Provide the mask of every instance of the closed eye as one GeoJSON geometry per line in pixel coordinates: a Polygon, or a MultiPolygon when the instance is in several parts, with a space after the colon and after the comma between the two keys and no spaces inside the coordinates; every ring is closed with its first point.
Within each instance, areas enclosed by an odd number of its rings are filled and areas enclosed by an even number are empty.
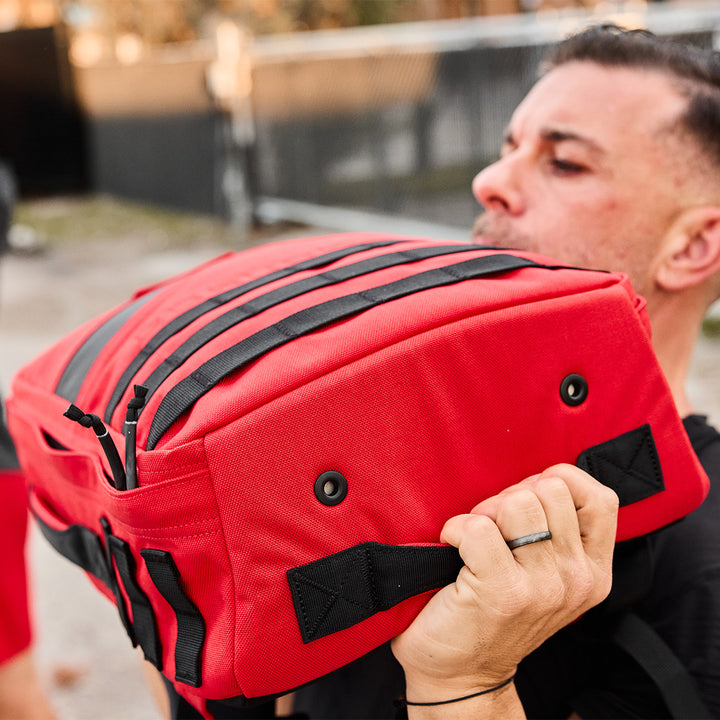
{"type": "Polygon", "coordinates": [[[579,174],[587,171],[587,167],[577,163],[557,158],[551,158],[551,164],[553,168],[557,173],[565,175],[579,174]]]}

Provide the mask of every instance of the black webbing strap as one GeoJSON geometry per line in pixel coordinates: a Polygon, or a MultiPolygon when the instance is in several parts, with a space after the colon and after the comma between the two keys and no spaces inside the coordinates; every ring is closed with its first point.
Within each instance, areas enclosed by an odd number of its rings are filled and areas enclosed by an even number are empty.
{"type": "Polygon", "coordinates": [[[246,293],[273,282],[300,272],[319,268],[351,255],[380,247],[396,244],[402,240],[387,240],[350,246],[308,259],[277,270],[219,294],[186,311],[166,325],[153,336],[138,354],[123,373],[111,395],[104,417],[106,422],[110,422],[113,414],[123,395],[133,378],[153,353],[166,341],[198,318],[220,306],[229,302],[246,293]]]}
{"type": "Polygon", "coordinates": [[[103,529],[105,540],[105,545],[104,552],[110,578],[110,588],[115,596],[117,609],[122,623],[132,643],[133,647],[137,647],[138,642],[134,632],[123,594],[121,593],[117,575],[114,570],[114,566],[111,549],[110,539],[112,535],[111,527],[107,517],[100,517],[100,523],[103,529]]]}
{"type": "Polygon", "coordinates": [[[57,395],[73,403],[88,372],[100,353],[109,341],[115,334],[136,311],[156,295],[157,291],[146,293],[107,320],[88,337],[75,353],[67,365],[59,381],[55,391],[57,395]]]}
{"type": "Polygon", "coordinates": [[[178,630],[175,651],[175,679],[194,687],[200,687],[202,683],[202,652],[206,635],[205,622],[200,612],[181,587],[179,571],[170,553],[155,549],[142,549],[140,553],[144,560],[150,576],[157,589],[169,604],[176,616],[178,630]]]}
{"type": "MultiPolygon", "coordinates": [[[[357,545],[288,571],[287,576],[303,641],[308,642],[349,627],[416,594],[444,586],[455,580],[462,563],[456,548],[444,546],[395,546],[369,542],[357,545]]],[[[599,470],[596,479],[618,492],[621,506],[628,505],[665,489],[650,425],[644,425],[610,440],[591,447],[580,454],[577,464],[584,469],[599,470]]]]}
{"type": "Polygon", "coordinates": [[[418,273],[390,283],[334,299],[302,310],[254,334],[210,359],[168,391],[158,407],[149,432],[147,449],[151,450],[175,421],[201,397],[228,375],[278,347],[337,321],[351,317],[381,304],[426,290],[525,267],[544,267],[528,259],[506,254],[493,254],[418,273]]]}
{"type": "Polygon", "coordinates": [[[610,440],[596,445],[582,452],[576,462],[577,466],[585,471],[597,480],[615,491],[619,498],[621,507],[644,499],[664,490],[664,482],[659,457],[650,426],[644,425],[610,440]]]}
{"type": "Polygon", "coordinates": [[[54,549],[69,560],[91,574],[112,590],[113,586],[104,549],[99,535],[85,526],[77,525],[71,525],[62,531],[52,528],[41,520],[38,516],[34,515],[36,521],[43,535],[54,549]]]}
{"type": "Polygon", "coordinates": [[[136,582],[136,566],[134,558],[128,544],[116,536],[110,535],[107,539],[118,573],[130,602],[132,613],[132,626],[135,637],[143,651],[145,659],[154,665],[158,670],[162,670],[162,650],[154,611],[147,596],[136,582]]]}
{"type": "Polygon", "coordinates": [[[35,514],[35,519],[43,535],[54,549],[66,558],[102,582],[115,596],[118,612],[123,625],[134,647],[140,641],[149,660],[153,653],[160,662],[159,642],[154,649],[149,637],[148,628],[156,620],[149,602],[135,582],[132,571],[132,557],[128,545],[111,534],[109,524],[105,518],[101,518],[106,543],[104,547],[98,534],[85,526],[71,525],[61,531],[51,527],[45,523],[35,514]],[[130,621],[123,597],[120,592],[112,561],[114,557],[120,576],[133,608],[133,620],[137,625],[130,621]],[[140,595],[144,598],[145,608],[141,607],[140,595]],[[146,644],[150,649],[150,657],[146,649],[146,644]]]}
{"type": "Polygon", "coordinates": [[[303,641],[307,643],[356,624],[413,596],[454,582],[463,564],[457,549],[447,546],[394,546],[368,542],[350,548],[302,566],[288,570],[287,575],[303,641]]]}
{"type": "Polygon", "coordinates": [[[470,244],[431,246],[384,254],[307,277],[258,296],[218,317],[197,331],[164,360],[141,384],[148,389],[146,401],[170,375],[196,352],[213,339],[239,323],[277,305],[317,289],[329,286],[388,268],[436,257],[477,250],[480,246],[470,244]]]}
{"type": "Polygon", "coordinates": [[[694,681],[684,666],[655,630],[635,613],[627,612],[622,615],[613,635],[614,641],[639,663],[655,683],[673,718],[694,719],[711,717],[700,696],[694,681]]]}

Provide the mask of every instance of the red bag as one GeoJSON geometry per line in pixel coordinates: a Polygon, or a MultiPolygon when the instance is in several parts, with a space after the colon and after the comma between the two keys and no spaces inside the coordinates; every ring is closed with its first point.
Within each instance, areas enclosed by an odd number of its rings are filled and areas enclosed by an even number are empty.
{"type": "Polygon", "coordinates": [[[276,243],[221,257],[190,272],[137,293],[127,303],[80,328],[22,369],[14,379],[8,405],[10,427],[29,483],[31,508],[52,545],[86,569],[118,607],[129,633],[187,700],[208,715],[207,700],[258,698],[286,692],[359,657],[404,630],[438,587],[454,580],[461,563],[455,550],[437,543],[443,522],[514,482],[557,462],[576,463],[616,489],[621,498],[618,540],[635,537],[680,518],[701,504],[708,482],[691,449],[650,345],[644,305],[623,275],[564,268],[547,258],[467,244],[368,234],[348,234],[276,243]]]}

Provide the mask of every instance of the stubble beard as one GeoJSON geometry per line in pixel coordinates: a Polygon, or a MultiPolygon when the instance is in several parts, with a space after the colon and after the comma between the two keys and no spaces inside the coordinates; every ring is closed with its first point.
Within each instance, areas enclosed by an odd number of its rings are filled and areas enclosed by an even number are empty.
{"type": "Polygon", "coordinates": [[[499,247],[527,251],[536,251],[535,244],[529,236],[515,231],[500,217],[484,211],[474,221],[472,231],[473,242],[483,244],[488,244],[499,247]]]}

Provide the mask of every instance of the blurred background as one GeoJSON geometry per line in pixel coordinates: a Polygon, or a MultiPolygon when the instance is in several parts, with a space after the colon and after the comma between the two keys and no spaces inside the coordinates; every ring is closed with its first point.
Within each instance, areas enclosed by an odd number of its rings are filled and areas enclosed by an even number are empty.
{"type": "MultiPolygon", "coordinates": [[[[0,190],[14,199],[9,253],[0,265],[0,386],[6,395],[14,370],[56,339],[89,318],[124,300],[135,288],[183,270],[226,250],[299,235],[352,230],[467,238],[477,207],[469,189],[472,176],[496,157],[504,125],[534,79],[545,46],[590,22],[609,20],[720,48],[720,2],[597,0],[0,0],[0,190]]],[[[160,716],[145,687],[139,657],[131,648],[112,606],[33,532],[30,549],[37,620],[37,658],[60,720],[111,719],[156,720],[160,716]]],[[[694,360],[691,392],[698,407],[720,423],[720,313],[711,312],[694,360]]]]}
{"type": "Polygon", "coordinates": [[[535,79],[538,60],[545,46],[591,20],[611,19],[711,46],[718,42],[720,3],[601,0],[2,0],[0,7],[0,157],[13,168],[22,197],[77,193],[103,193],[166,207],[211,214],[246,228],[258,221],[361,222],[365,230],[375,214],[467,230],[476,207],[468,189],[472,175],[496,156],[499,139],[511,112],[535,79]]]}

